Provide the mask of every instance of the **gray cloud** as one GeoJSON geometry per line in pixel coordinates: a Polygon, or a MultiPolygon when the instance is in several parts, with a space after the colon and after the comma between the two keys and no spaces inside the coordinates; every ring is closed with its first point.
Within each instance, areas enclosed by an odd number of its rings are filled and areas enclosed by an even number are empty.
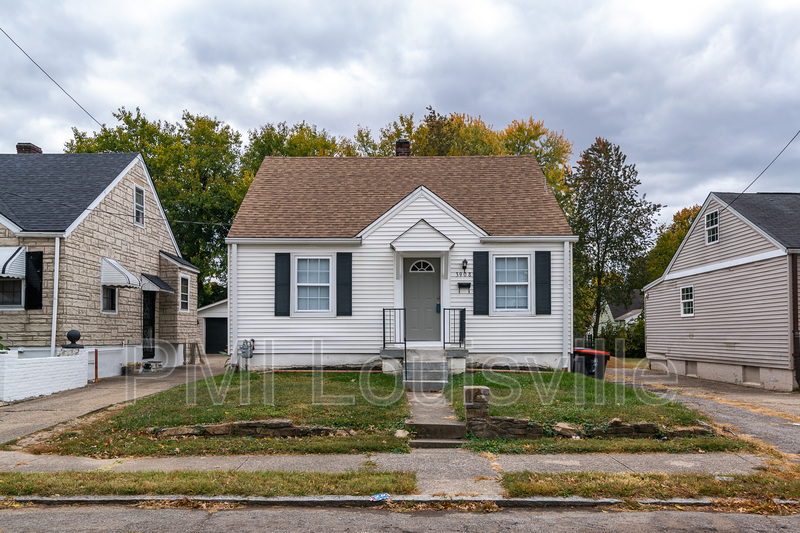
{"type": "MultiPolygon", "coordinates": [[[[79,2],[39,2],[34,12],[11,2],[0,5],[0,25],[101,122],[114,123],[111,113],[120,106],[139,107],[152,119],[178,120],[183,110],[215,116],[243,132],[268,122],[307,120],[337,135],[352,136],[358,123],[376,131],[402,113],[421,117],[430,103],[440,112],[467,112],[497,127],[532,116],[574,141],[575,159],[598,135],[618,144],[637,167],[648,198],[667,205],[665,220],[678,208],[702,201],[710,190],[740,190],[757,175],[800,127],[800,38],[797,34],[800,9],[787,2],[740,1],[723,3],[671,2],[503,2],[461,1],[388,3],[367,1],[331,2],[148,1],[122,4],[90,0],[79,2]]],[[[98,128],[6,39],[0,35],[0,102],[0,152],[12,152],[17,141],[34,141],[50,152],[60,151],[73,126],[88,132],[98,128]]],[[[794,173],[800,156],[799,141],[759,181],[753,190],[796,190],[794,173]]]]}

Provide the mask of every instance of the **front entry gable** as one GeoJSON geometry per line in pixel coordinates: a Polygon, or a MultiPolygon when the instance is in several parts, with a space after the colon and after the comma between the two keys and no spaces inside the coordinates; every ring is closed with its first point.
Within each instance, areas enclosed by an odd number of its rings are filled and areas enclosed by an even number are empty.
{"type": "Polygon", "coordinates": [[[448,251],[453,248],[455,243],[449,238],[430,224],[425,219],[421,219],[390,243],[391,248],[398,252],[415,251],[419,252],[426,251],[435,251],[439,252],[448,251]]]}
{"type": "MultiPolygon", "coordinates": [[[[411,215],[417,223],[422,219],[426,219],[426,224],[432,227],[439,224],[432,217],[438,214],[446,217],[468,232],[478,237],[489,236],[486,232],[438,196],[424,186],[420,186],[357,234],[356,237],[366,239],[371,235],[394,221],[403,225],[401,232],[406,231],[411,225],[407,222],[400,222],[401,217],[411,215]]],[[[440,232],[444,236],[446,232],[440,232]]]]}

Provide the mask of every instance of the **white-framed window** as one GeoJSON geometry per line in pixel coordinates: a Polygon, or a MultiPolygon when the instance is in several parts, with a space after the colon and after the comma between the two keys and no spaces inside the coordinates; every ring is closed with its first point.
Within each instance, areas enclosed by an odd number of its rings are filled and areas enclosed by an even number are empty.
{"type": "Polygon", "coordinates": [[[493,259],[492,306],[493,310],[499,312],[529,312],[531,308],[531,285],[530,280],[531,260],[530,255],[495,255],[493,259]]]}
{"type": "Polygon", "coordinates": [[[0,278],[0,309],[19,309],[23,308],[24,298],[24,289],[25,283],[23,279],[7,278],[0,278]]]}
{"type": "Polygon", "coordinates": [[[190,308],[190,280],[189,276],[181,275],[180,278],[180,293],[179,304],[181,312],[189,312],[190,308]]]}
{"type": "Polygon", "coordinates": [[[145,223],[145,192],[143,188],[136,185],[134,187],[134,224],[140,227],[144,227],[145,223]]]}
{"type": "Polygon", "coordinates": [[[681,304],[681,317],[690,317],[694,315],[694,295],[693,286],[689,286],[680,288],[681,304]]]}
{"type": "Polygon", "coordinates": [[[705,214],[706,245],[719,242],[719,211],[716,210],[705,214]]]}
{"type": "Polygon", "coordinates": [[[294,310],[299,314],[311,313],[322,314],[329,314],[332,310],[333,291],[332,286],[332,258],[328,256],[295,256],[295,265],[294,310]]]}
{"type": "Polygon", "coordinates": [[[118,295],[119,291],[117,287],[106,286],[102,286],[101,305],[101,312],[105,314],[118,314],[118,295]]]}

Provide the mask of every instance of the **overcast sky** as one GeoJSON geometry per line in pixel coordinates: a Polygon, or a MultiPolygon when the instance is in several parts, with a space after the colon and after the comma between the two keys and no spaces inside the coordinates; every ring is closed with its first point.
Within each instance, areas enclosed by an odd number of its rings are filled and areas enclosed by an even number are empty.
{"type": "MultiPolygon", "coordinates": [[[[662,221],[681,207],[703,202],[709,191],[741,192],[800,129],[800,2],[779,0],[727,1],[521,1],[344,1],[313,1],[89,0],[18,2],[0,1],[0,27],[101,123],[116,125],[112,111],[139,106],[149,119],[177,122],[183,110],[214,116],[243,133],[269,122],[305,120],[338,136],[353,137],[359,123],[375,131],[405,113],[421,118],[430,104],[440,113],[460,112],[478,116],[496,128],[533,116],[574,142],[573,162],[599,135],[618,145],[637,169],[649,200],[665,204],[662,221]]],[[[100,128],[7,39],[0,33],[0,153],[14,153],[17,141],[33,142],[49,153],[61,152],[74,127],[91,132],[100,128]]],[[[751,191],[799,191],[800,138],[754,185],[751,191]]]]}

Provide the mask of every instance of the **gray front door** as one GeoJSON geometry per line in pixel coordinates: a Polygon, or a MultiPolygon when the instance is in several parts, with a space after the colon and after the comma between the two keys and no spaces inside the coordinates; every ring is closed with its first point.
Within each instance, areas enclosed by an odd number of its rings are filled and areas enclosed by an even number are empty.
{"type": "Polygon", "coordinates": [[[440,341],[440,293],[441,285],[440,258],[404,258],[404,271],[403,275],[404,291],[404,306],[406,308],[407,336],[408,341],[440,341]]]}

